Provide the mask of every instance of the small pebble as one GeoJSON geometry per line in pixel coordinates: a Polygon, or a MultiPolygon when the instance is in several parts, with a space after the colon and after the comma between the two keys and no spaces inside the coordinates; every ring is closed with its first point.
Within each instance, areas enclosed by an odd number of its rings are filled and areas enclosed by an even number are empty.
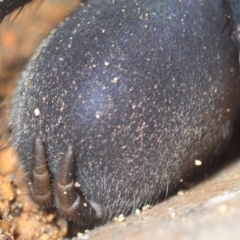
{"type": "Polygon", "coordinates": [[[219,206],[218,211],[221,213],[225,213],[227,210],[227,206],[224,204],[223,204],[219,206]]]}
{"type": "Polygon", "coordinates": [[[202,165],[202,161],[200,160],[195,160],[195,165],[197,166],[201,166],[202,165]]]}
{"type": "Polygon", "coordinates": [[[152,208],[152,206],[147,204],[148,205],[143,206],[142,211],[144,211],[148,210],[152,208]]]}
{"type": "Polygon", "coordinates": [[[135,212],[138,216],[141,212],[140,209],[136,209],[135,212]]]}
{"type": "Polygon", "coordinates": [[[40,112],[39,108],[36,108],[34,111],[35,116],[40,116],[40,112]]]}
{"type": "Polygon", "coordinates": [[[122,222],[126,220],[126,219],[123,214],[118,215],[120,216],[114,218],[114,221],[118,222],[122,222]]]}
{"type": "Polygon", "coordinates": [[[184,192],[182,191],[178,191],[177,195],[179,196],[183,196],[184,194],[184,192]]]}
{"type": "Polygon", "coordinates": [[[82,233],[80,232],[76,235],[78,236],[71,239],[74,240],[84,240],[89,239],[89,234],[87,233],[82,233]]]}

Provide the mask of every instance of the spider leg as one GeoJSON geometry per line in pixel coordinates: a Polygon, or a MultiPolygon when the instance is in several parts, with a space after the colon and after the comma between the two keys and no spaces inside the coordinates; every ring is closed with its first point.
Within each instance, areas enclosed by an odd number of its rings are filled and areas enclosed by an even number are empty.
{"type": "Polygon", "coordinates": [[[56,200],[59,208],[65,215],[69,217],[74,221],[80,221],[84,219],[88,219],[97,218],[97,215],[95,210],[90,203],[86,198],[83,193],[79,195],[74,185],[74,179],[73,174],[75,170],[75,164],[73,150],[71,146],[70,146],[63,157],[60,162],[59,168],[59,172],[58,177],[56,183],[56,200]]]}

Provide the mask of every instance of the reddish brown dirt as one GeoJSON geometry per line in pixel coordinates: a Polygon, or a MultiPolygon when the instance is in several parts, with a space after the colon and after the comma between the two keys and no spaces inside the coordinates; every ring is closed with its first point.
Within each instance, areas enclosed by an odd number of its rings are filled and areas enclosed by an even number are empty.
{"type": "MultiPolygon", "coordinates": [[[[40,209],[29,199],[28,189],[24,180],[24,173],[20,168],[13,150],[8,141],[9,137],[7,124],[8,114],[10,107],[10,99],[14,89],[15,81],[22,67],[40,41],[49,31],[67,12],[76,2],[60,0],[45,0],[42,4],[38,1],[27,8],[13,21],[14,15],[4,21],[0,28],[0,240],[8,240],[12,239],[23,240],[43,240],[66,239],[67,231],[67,222],[55,213],[50,213],[40,209]]],[[[189,190],[179,191],[177,195],[172,197],[145,211],[141,211],[122,220],[122,222],[114,221],[84,234],[79,234],[71,239],[115,240],[156,239],[172,240],[209,239],[240,239],[240,159],[230,165],[219,170],[215,175],[189,190]]]]}

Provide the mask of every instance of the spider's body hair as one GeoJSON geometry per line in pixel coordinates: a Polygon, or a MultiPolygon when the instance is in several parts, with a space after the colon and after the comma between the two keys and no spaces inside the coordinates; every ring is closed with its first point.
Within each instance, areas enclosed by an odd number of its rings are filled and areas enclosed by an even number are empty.
{"type": "MultiPolygon", "coordinates": [[[[37,50],[21,77],[13,103],[12,120],[13,131],[12,139],[27,172],[32,173],[34,157],[32,147],[37,136],[40,135],[44,143],[47,161],[53,183],[59,178],[60,161],[68,147],[72,146],[76,161],[75,180],[80,184],[80,188],[86,198],[96,204],[95,209],[100,209],[104,221],[119,213],[124,213],[156,198],[167,190],[175,187],[181,179],[193,171],[196,158],[205,161],[218,152],[221,145],[230,135],[232,122],[239,108],[239,77],[238,52],[228,35],[228,31],[221,31],[225,21],[221,7],[222,0],[184,1],[126,0],[110,1],[88,0],[84,6],[78,9],[56,28],[37,50]]],[[[55,201],[59,210],[63,208],[59,201],[55,201]]],[[[90,222],[95,219],[84,219],[90,222]]]]}

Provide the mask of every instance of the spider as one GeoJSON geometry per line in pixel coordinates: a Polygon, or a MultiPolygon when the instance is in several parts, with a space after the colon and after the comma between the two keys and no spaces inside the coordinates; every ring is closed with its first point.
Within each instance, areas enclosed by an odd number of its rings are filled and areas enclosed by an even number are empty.
{"type": "MultiPolygon", "coordinates": [[[[240,44],[239,29],[239,3],[219,0],[214,1],[206,0],[194,2],[190,1],[122,0],[88,0],[68,17],[44,40],[23,72],[14,97],[11,117],[12,131],[12,142],[25,166],[33,200],[41,206],[55,206],[65,217],[82,224],[107,221],[115,215],[128,212],[148,202],[154,202],[160,194],[174,188],[187,174],[193,172],[196,158],[205,163],[211,156],[217,154],[219,147],[230,136],[232,123],[238,111],[239,101],[239,72],[238,51],[229,37],[228,31],[239,49],[240,44]],[[228,24],[222,32],[219,26],[224,26],[227,18],[228,24]]],[[[15,9],[32,1],[13,1],[3,0],[0,4],[0,20],[15,9]]]]}

